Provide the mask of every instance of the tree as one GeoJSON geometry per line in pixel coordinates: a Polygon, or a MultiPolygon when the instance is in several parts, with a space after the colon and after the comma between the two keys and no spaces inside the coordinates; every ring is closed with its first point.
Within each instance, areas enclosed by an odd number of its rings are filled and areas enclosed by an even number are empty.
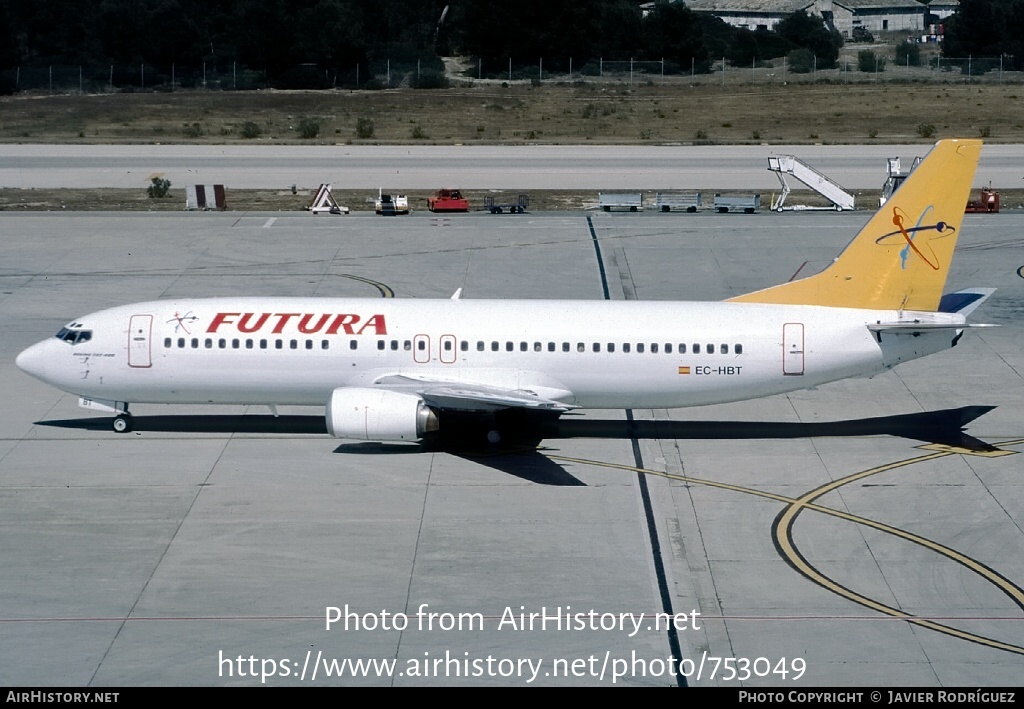
{"type": "Polygon", "coordinates": [[[945,34],[943,44],[943,55],[947,57],[964,58],[969,56],[993,58],[1002,57],[1006,68],[1013,69],[1024,69],[1024,35],[1019,28],[1024,27],[1024,0],[961,0],[959,7],[953,15],[945,20],[945,34]]]}
{"type": "Polygon", "coordinates": [[[642,21],[642,39],[645,59],[664,59],[690,71],[691,61],[694,66],[699,63],[703,65],[709,64],[710,52],[706,42],[705,27],[697,15],[680,3],[659,3],[642,21]]]}
{"type": "Polygon", "coordinates": [[[791,42],[795,45],[810,50],[817,59],[817,69],[825,69],[834,67],[838,58],[839,51],[843,44],[842,38],[838,32],[830,31],[826,28],[824,22],[820,16],[807,14],[804,10],[800,10],[787,16],[776,25],[775,32],[781,37],[791,42]]]}
{"type": "Polygon", "coordinates": [[[796,48],[794,44],[776,33],[761,29],[754,31],[743,29],[737,29],[734,35],[727,54],[728,59],[733,65],[749,66],[752,61],[761,61],[786,55],[796,48]]]}

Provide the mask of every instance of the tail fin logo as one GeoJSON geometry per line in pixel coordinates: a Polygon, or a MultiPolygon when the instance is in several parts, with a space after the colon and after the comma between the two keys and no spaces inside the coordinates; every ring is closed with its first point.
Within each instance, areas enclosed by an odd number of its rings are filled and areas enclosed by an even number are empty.
{"type": "Polygon", "coordinates": [[[914,226],[907,227],[908,216],[900,207],[894,207],[892,221],[897,230],[884,235],[878,238],[875,243],[881,245],[888,245],[902,238],[906,242],[906,246],[900,251],[901,269],[906,270],[907,262],[912,252],[920,258],[932,269],[938,271],[941,267],[939,259],[930,244],[932,240],[945,238],[954,234],[956,228],[942,221],[929,225],[923,223],[930,213],[934,211],[934,207],[930,204],[921,213],[914,226]],[[920,233],[935,232],[926,236],[918,238],[920,233]]]}

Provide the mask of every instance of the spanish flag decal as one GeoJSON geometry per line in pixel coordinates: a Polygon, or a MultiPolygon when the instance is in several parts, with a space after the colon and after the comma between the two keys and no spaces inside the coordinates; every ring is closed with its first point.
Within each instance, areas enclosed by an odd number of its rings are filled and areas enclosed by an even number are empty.
{"type": "Polygon", "coordinates": [[[690,367],[688,366],[679,366],[678,369],[678,374],[683,375],[689,375],[690,373],[690,367]]]}

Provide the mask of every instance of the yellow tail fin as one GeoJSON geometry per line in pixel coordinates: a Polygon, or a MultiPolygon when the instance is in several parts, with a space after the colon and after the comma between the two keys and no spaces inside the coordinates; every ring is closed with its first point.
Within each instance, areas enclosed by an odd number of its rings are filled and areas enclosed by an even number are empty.
{"type": "Polygon", "coordinates": [[[833,263],[820,274],[729,299],[733,302],[815,305],[871,309],[937,311],[948,273],[981,149],[981,140],[944,140],[939,142],[833,263]]]}

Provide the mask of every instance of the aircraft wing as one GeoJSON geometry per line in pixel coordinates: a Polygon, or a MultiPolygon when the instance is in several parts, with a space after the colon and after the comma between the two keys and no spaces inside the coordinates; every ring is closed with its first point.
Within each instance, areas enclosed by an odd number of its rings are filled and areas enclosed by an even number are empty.
{"type": "Polygon", "coordinates": [[[375,380],[375,386],[399,392],[419,394],[428,405],[443,409],[469,411],[492,411],[510,408],[520,408],[564,412],[577,407],[553,397],[572,397],[572,392],[544,387],[533,389],[514,389],[453,380],[435,380],[404,375],[388,375],[375,380]]]}

